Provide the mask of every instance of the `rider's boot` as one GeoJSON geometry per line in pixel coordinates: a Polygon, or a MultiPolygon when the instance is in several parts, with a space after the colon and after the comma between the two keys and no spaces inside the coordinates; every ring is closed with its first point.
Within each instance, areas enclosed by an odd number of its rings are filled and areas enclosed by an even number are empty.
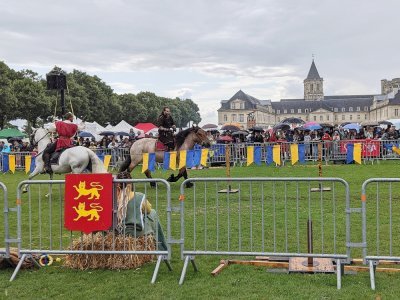
{"type": "Polygon", "coordinates": [[[46,153],[43,153],[44,169],[45,173],[52,174],[53,172],[51,167],[50,158],[50,153],[44,152],[46,153]]]}

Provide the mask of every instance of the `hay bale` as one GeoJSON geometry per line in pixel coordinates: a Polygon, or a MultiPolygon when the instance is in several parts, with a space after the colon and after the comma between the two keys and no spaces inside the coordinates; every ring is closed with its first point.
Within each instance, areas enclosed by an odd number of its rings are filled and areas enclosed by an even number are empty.
{"type": "MultiPolygon", "coordinates": [[[[137,238],[126,236],[113,235],[112,233],[105,234],[100,232],[92,235],[85,235],[81,238],[74,239],[70,248],[68,249],[77,250],[104,250],[127,251],[151,251],[155,250],[155,240],[153,236],[145,236],[137,238]]],[[[69,254],[65,256],[64,266],[70,268],[83,270],[88,269],[135,269],[154,259],[154,255],[133,255],[111,254],[104,255],[100,254],[69,254]]]]}

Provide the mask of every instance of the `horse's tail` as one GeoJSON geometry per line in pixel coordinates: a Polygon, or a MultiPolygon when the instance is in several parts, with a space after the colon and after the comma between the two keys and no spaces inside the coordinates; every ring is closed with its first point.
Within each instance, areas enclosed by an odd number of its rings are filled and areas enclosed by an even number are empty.
{"type": "Polygon", "coordinates": [[[131,163],[131,155],[129,154],[123,163],[122,163],[120,167],[119,172],[123,172],[127,170],[129,167],[131,163]]]}
{"type": "Polygon", "coordinates": [[[91,172],[94,173],[107,173],[107,171],[105,168],[103,163],[98,157],[92,150],[88,149],[87,153],[88,152],[91,164],[91,172]]]}

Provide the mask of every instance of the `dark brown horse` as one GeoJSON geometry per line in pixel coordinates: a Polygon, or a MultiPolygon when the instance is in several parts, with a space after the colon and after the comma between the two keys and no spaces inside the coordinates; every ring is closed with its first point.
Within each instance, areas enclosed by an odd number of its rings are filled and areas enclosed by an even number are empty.
{"type": "MultiPolygon", "coordinates": [[[[143,138],[133,143],[130,149],[130,154],[120,168],[120,172],[126,171],[131,172],[143,159],[143,153],[156,153],[156,162],[163,162],[164,155],[164,151],[160,151],[156,150],[156,146],[157,140],[152,138],[143,138]]],[[[210,147],[210,142],[205,131],[197,126],[195,127],[191,127],[176,134],[175,139],[175,149],[177,152],[177,166],[179,163],[179,150],[192,150],[196,144],[207,147],[210,147]]],[[[183,176],[186,180],[188,177],[186,167],[182,167],[179,171],[178,175],[171,174],[167,180],[171,182],[176,182],[183,176]]],[[[148,169],[145,174],[148,178],[152,178],[151,173],[148,169]]]]}

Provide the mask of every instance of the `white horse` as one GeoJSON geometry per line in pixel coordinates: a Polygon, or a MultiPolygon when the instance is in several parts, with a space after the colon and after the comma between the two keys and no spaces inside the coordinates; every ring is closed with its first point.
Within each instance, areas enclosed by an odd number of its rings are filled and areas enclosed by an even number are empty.
{"type": "MultiPolygon", "coordinates": [[[[73,173],[77,174],[82,173],[87,169],[93,173],[108,173],[103,164],[103,163],[93,151],[83,146],[77,146],[65,150],[59,157],[58,165],[52,165],[53,173],[59,174],[68,173],[73,173]]],[[[43,128],[37,128],[31,136],[31,144],[37,146],[38,154],[35,161],[36,165],[34,171],[29,176],[29,181],[38,174],[44,172],[44,162],[42,156],[43,151],[51,141],[48,130],[43,128]]],[[[52,180],[52,175],[50,175],[50,176],[52,180]]]]}

